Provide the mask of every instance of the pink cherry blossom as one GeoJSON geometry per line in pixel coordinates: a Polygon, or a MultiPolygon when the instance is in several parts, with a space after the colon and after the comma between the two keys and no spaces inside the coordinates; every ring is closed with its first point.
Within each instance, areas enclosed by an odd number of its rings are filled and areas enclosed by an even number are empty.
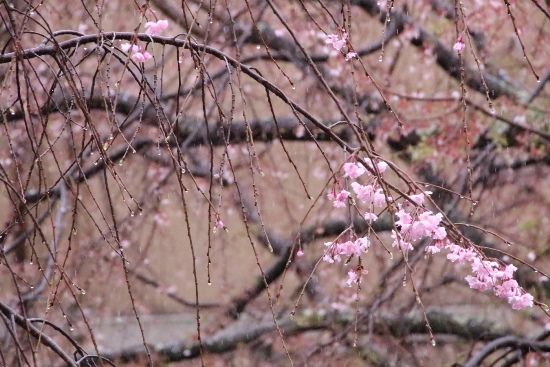
{"type": "Polygon", "coordinates": [[[366,212],[364,215],[364,219],[367,221],[373,221],[373,222],[377,220],[378,218],[379,217],[375,214],[370,212],[366,212]]]}
{"type": "Polygon", "coordinates": [[[370,245],[370,241],[366,238],[361,238],[355,241],[347,241],[343,243],[338,244],[338,248],[339,254],[348,257],[353,255],[357,256],[361,256],[362,253],[367,251],[370,245]]]}
{"type": "Polygon", "coordinates": [[[399,219],[395,224],[401,227],[400,230],[403,233],[409,232],[408,231],[411,226],[412,222],[412,218],[410,214],[406,212],[401,208],[396,214],[399,218],[399,219]]]}
{"type": "Polygon", "coordinates": [[[333,48],[339,51],[346,45],[347,41],[346,41],[348,36],[346,32],[343,32],[341,37],[338,35],[330,34],[332,35],[327,35],[325,42],[327,45],[332,44],[333,48]]]}
{"type": "Polygon", "coordinates": [[[430,195],[433,193],[430,191],[426,191],[418,194],[410,195],[408,196],[410,200],[411,200],[416,204],[420,206],[424,204],[425,198],[425,197],[430,195]]]}
{"type": "Polygon", "coordinates": [[[348,162],[343,165],[344,175],[343,177],[348,177],[352,179],[356,179],[362,175],[366,172],[366,169],[362,166],[353,162],[348,162]]]}
{"type": "Polygon", "coordinates": [[[433,232],[431,237],[436,240],[443,240],[447,237],[447,233],[444,227],[438,226],[433,232]]]}
{"type": "Polygon", "coordinates": [[[374,205],[378,207],[384,207],[386,204],[386,197],[382,189],[378,189],[374,194],[373,201],[374,205]]]}
{"type": "Polygon", "coordinates": [[[420,214],[418,218],[420,222],[423,222],[427,230],[432,231],[434,231],[442,220],[442,215],[441,213],[433,214],[433,213],[429,211],[425,211],[420,214]]]}
{"type": "Polygon", "coordinates": [[[466,276],[465,279],[468,283],[470,287],[470,288],[482,291],[486,290],[491,289],[493,285],[490,278],[485,278],[481,279],[478,277],[470,276],[466,276]]]}
{"type": "Polygon", "coordinates": [[[326,262],[331,263],[331,264],[335,262],[334,256],[330,255],[332,254],[327,253],[323,256],[322,260],[326,262]]]}
{"type": "Polygon", "coordinates": [[[432,254],[439,253],[445,246],[444,242],[441,239],[440,241],[436,241],[434,242],[430,245],[426,247],[426,251],[432,254]]]}
{"type": "Polygon", "coordinates": [[[359,278],[355,270],[350,270],[348,273],[348,279],[346,283],[351,287],[353,283],[357,283],[359,282],[359,278]]]}
{"type": "Polygon", "coordinates": [[[354,58],[357,58],[358,56],[356,52],[348,52],[345,56],[345,61],[348,61],[354,58]]]}
{"type": "Polygon", "coordinates": [[[125,43],[121,45],[121,50],[124,52],[128,52],[131,50],[132,56],[131,54],[131,58],[134,62],[141,63],[142,63],[151,59],[152,59],[152,55],[146,51],[142,50],[142,49],[139,45],[127,43],[125,43]]]}
{"type": "Polygon", "coordinates": [[[467,261],[471,261],[479,255],[471,248],[465,249],[455,244],[451,243],[446,246],[446,247],[451,253],[447,255],[447,259],[453,262],[458,260],[459,264],[463,264],[467,261]]]}
{"type": "Polygon", "coordinates": [[[512,303],[512,309],[516,310],[528,308],[533,306],[533,297],[532,295],[528,293],[524,293],[524,294],[518,297],[513,297],[513,298],[510,303],[512,303]]]}
{"type": "Polygon", "coordinates": [[[352,182],[351,186],[358,199],[365,203],[369,203],[368,204],[372,203],[374,196],[374,187],[371,185],[362,185],[356,182],[352,182]]]}
{"type": "MultiPolygon", "coordinates": [[[[389,166],[388,165],[386,162],[381,161],[376,163],[375,162],[378,172],[381,173],[385,172],[389,166]]],[[[365,162],[370,169],[374,170],[373,163],[374,162],[370,159],[366,159],[365,162]]]]}
{"type": "Polygon", "coordinates": [[[135,45],[133,45],[129,43],[125,43],[121,45],[121,49],[123,52],[127,52],[131,49],[134,54],[140,50],[140,47],[134,44],[135,45]]]}
{"type": "Polygon", "coordinates": [[[477,273],[478,277],[484,278],[487,277],[495,277],[497,276],[495,272],[498,268],[499,264],[493,261],[483,260],[478,257],[473,259],[471,266],[473,272],[477,273]]]}
{"type": "Polygon", "coordinates": [[[345,282],[351,287],[353,283],[358,284],[361,282],[361,275],[365,275],[368,274],[368,270],[364,270],[362,266],[359,266],[354,269],[348,271],[348,280],[345,282]]]}
{"type": "Polygon", "coordinates": [[[361,247],[357,246],[356,242],[351,241],[347,241],[338,245],[338,249],[341,255],[343,255],[346,257],[353,256],[351,255],[360,256],[361,254],[361,247]]]}
{"type": "Polygon", "coordinates": [[[457,40],[458,41],[454,44],[453,49],[459,53],[461,53],[465,48],[465,44],[463,40],[462,41],[462,37],[458,37],[457,40]]]}
{"type": "Polygon", "coordinates": [[[299,249],[296,254],[297,257],[302,257],[304,254],[305,253],[301,250],[303,249],[299,249]]]}
{"type": "Polygon", "coordinates": [[[500,284],[495,286],[494,289],[494,293],[499,297],[504,298],[508,298],[515,297],[519,289],[519,286],[516,280],[512,279],[509,279],[504,281],[500,284]]]}
{"type": "Polygon", "coordinates": [[[350,196],[350,192],[349,192],[345,190],[341,190],[340,192],[335,195],[335,194],[331,192],[327,196],[330,200],[334,200],[333,205],[335,208],[339,208],[346,207],[345,200],[350,196]]]}
{"type": "Polygon", "coordinates": [[[323,257],[323,261],[330,263],[338,262],[341,261],[340,255],[339,253],[338,244],[333,242],[325,242],[325,244],[324,245],[328,247],[323,257]]]}
{"type": "Polygon", "coordinates": [[[135,53],[131,56],[131,57],[133,61],[137,62],[142,63],[151,59],[152,59],[152,55],[150,54],[146,51],[140,51],[135,53]]]}
{"type": "Polygon", "coordinates": [[[356,256],[361,256],[362,254],[367,252],[370,246],[370,240],[364,236],[363,238],[359,238],[354,241],[338,242],[328,242],[324,244],[328,247],[322,260],[330,263],[339,262],[341,261],[341,256],[347,257],[356,256]]]}
{"type": "Polygon", "coordinates": [[[363,252],[367,252],[370,246],[370,240],[366,237],[362,237],[364,238],[358,238],[355,242],[355,244],[360,251],[363,252]]]}
{"type": "Polygon", "coordinates": [[[434,215],[431,211],[425,211],[418,216],[418,220],[414,221],[412,225],[411,232],[410,234],[412,239],[419,239],[425,237],[431,237],[437,240],[443,240],[446,236],[446,232],[444,228],[438,226],[442,218],[442,214],[440,213],[434,215]]]}
{"type": "Polygon", "coordinates": [[[385,172],[388,167],[388,164],[385,162],[381,162],[377,163],[377,168],[379,172],[380,173],[381,173],[385,172]]]}
{"type": "Polygon", "coordinates": [[[447,255],[447,258],[452,261],[458,260],[462,263],[466,261],[470,261],[473,274],[464,277],[472,289],[483,291],[492,289],[495,295],[506,300],[511,304],[513,309],[523,309],[533,306],[533,296],[525,292],[519,285],[516,280],[512,279],[513,273],[518,269],[512,264],[503,266],[496,262],[482,259],[480,255],[471,249],[464,249],[455,244],[450,244],[445,247],[450,250],[451,254],[447,255]]]}
{"type": "Polygon", "coordinates": [[[168,26],[168,21],[166,20],[159,20],[156,22],[149,22],[145,23],[144,27],[146,28],[146,34],[154,35],[158,35],[162,33],[168,26]]]}
{"type": "Polygon", "coordinates": [[[409,250],[413,250],[414,249],[411,243],[403,239],[400,234],[392,230],[392,234],[391,236],[394,240],[392,244],[392,247],[397,247],[401,249],[401,250],[405,252],[409,250]]]}
{"type": "Polygon", "coordinates": [[[503,277],[512,278],[513,276],[513,274],[517,269],[518,268],[511,264],[510,264],[506,266],[503,272],[503,277]]]}
{"type": "MultiPolygon", "coordinates": [[[[381,161],[376,163],[375,162],[378,172],[381,173],[385,172],[389,166],[388,165],[386,162],[381,161]]],[[[374,162],[370,159],[365,160],[365,161],[368,167],[374,170],[373,163],[374,162]]]]}

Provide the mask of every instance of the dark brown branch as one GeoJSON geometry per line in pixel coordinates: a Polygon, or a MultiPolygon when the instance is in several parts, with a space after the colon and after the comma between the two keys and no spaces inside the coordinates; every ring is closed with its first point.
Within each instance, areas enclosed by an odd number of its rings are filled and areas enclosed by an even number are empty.
{"type": "Polygon", "coordinates": [[[35,338],[42,344],[50,349],[60,357],[64,361],[70,366],[74,367],[78,367],[75,361],[52,339],[47,335],[33,325],[27,320],[16,312],[3,302],[0,302],[0,311],[9,319],[15,320],[15,323],[35,338]]]}
{"type": "MultiPolygon", "coordinates": [[[[211,353],[224,353],[234,349],[243,344],[248,344],[257,340],[263,335],[275,331],[276,327],[272,320],[260,321],[244,318],[237,321],[203,341],[204,350],[211,353]]],[[[453,335],[464,340],[475,341],[489,341],[508,335],[516,335],[512,330],[503,329],[472,319],[460,321],[449,314],[435,311],[430,311],[427,316],[435,334],[453,335]]],[[[355,319],[354,311],[343,312],[298,313],[293,318],[285,317],[278,320],[278,324],[285,335],[296,335],[307,331],[331,329],[333,324],[339,327],[352,325],[355,319]]],[[[419,316],[408,316],[388,314],[374,319],[374,334],[401,337],[417,334],[426,334],[427,330],[424,318],[419,316]]],[[[170,345],[151,345],[151,350],[161,355],[165,362],[175,362],[180,360],[198,358],[199,346],[197,342],[176,342],[170,345]]],[[[106,351],[103,356],[112,360],[130,361],[138,359],[145,355],[142,346],[118,351],[106,351]]],[[[358,332],[367,332],[367,326],[360,324],[358,332]]]]}
{"type": "Polygon", "coordinates": [[[521,350],[532,350],[541,353],[550,351],[550,343],[527,339],[520,338],[515,336],[505,336],[487,344],[470,359],[463,367],[478,367],[491,354],[498,350],[504,349],[521,350]]]}

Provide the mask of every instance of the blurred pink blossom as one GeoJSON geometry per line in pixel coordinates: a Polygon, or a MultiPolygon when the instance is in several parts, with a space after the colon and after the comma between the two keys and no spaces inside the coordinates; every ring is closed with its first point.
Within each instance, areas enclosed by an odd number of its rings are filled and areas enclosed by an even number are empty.
{"type": "Polygon", "coordinates": [[[146,34],[154,35],[158,35],[162,33],[168,26],[168,21],[166,20],[159,20],[156,22],[149,22],[145,23],[144,28],[146,28],[146,34]]]}
{"type": "Polygon", "coordinates": [[[366,172],[366,169],[362,166],[354,162],[348,162],[343,165],[344,175],[343,177],[348,177],[352,179],[356,179],[362,175],[366,172]]]}
{"type": "Polygon", "coordinates": [[[142,50],[141,47],[135,44],[133,45],[129,43],[125,43],[121,45],[121,50],[124,52],[128,52],[131,50],[132,56],[131,54],[131,58],[134,62],[141,63],[142,63],[151,59],[152,59],[152,55],[146,51],[142,50]]]}
{"type": "Polygon", "coordinates": [[[328,46],[329,45],[331,44],[334,48],[335,49],[339,51],[345,46],[347,42],[348,34],[345,32],[343,32],[341,37],[338,35],[330,34],[332,35],[327,35],[325,42],[328,46]]]}
{"type": "Polygon", "coordinates": [[[141,51],[134,53],[131,57],[133,61],[142,63],[151,59],[152,59],[152,55],[150,54],[146,51],[141,51]]]}
{"type": "Polygon", "coordinates": [[[465,44],[463,40],[462,41],[462,37],[458,37],[457,40],[458,41],[454,44],[453,49],[459,53],[461,53],[465,48],[465,44]]]}
{"type": "Polygon", "coordinates": [[[345,200],[350,196],[350,192],[349,192],[345,190],[341,190],[340,192],[336,194],[337,193],[332,192],[327,195],[327,196],[330,200],[334,200],[333,204],[335,208],[339,208],[346,207],[345,200]]]}

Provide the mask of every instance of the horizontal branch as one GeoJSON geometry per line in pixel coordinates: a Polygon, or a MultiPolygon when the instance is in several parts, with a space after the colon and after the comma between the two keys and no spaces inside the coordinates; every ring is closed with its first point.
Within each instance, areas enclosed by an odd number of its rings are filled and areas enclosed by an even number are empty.
{"type": "Polygon", "coordinates": [[[263,86],[266,90],[275,95],[286,104],[291,107],[301,124],[304,124],[298,116],[302,116],[325,134],[327,138],[333,141],[352,154],[353,149],[339,136],[333,132],[331,128],[320,121],[311,113],[303,107],[291,99],[277,86],[259,74],[255,68],[242,64],[240,61],[213,47],[177,38],[155,36],[141,33],[123,32],[106,32],[104,33],[89,35],[84,35],[50,45],[43,45],[36,47],[0,55],[0,64],[8,63],[15,59],[19,60],[24,59],[31,59],[47,55],[54,57],[62,54],[61,51],[65,51],[76,47],[80,47],[90,43],[95,43],[103,47],[108,46],[113,46],[114,40],[122,40],[131,41],[137,39],[147,43],[154,43],[173,46],[192,50],[198,54],[205,53],[209,54],[227,63],[237,69],[263,86]]]}
{"type": "MultiPolygon", "coordinates": [[[[233,350],[243,344],[248,344],[256,341],[263,335],[275,331],[277,327],[272,320],[264,321],[252,320],[246,316],[211,336],[203,339],[203,351],[218,354],[233,350]]],[[[460,321],[449,314],[436,311],[432,311],[426,314],[434,334],[452,335],[468,341],[489,341],[508,335],[516,335],[515,331],[496,327],[487,323],[480,322],[474,319],[468,319],[460,321]]],[[[342,326],[348,326],[355,322],[355,311],[325,312],[312,312],[308,310],[297,314],[292,318],[286,316],[278,320],[278,324],[284,335],[296,335],[307,331],[318,330],[330,330],[336,324],[339,330],[342,326]]],[[[427,334],[426,322],[424,318],[419,315],[415,316],[407,316],[392,314],[389,314],[375,318],[373,332],[379,335],[391,335],[395,337],[402,337],[415,334],[427,334]]],[[[200,352],[199,342],[182,342],[165,345],[150,345],[151,351],[162,356],[165,362],[173,362],[197,358],[200,352]]],[[[101,356],[114,360],[120,360],[125,362],[138,359],[144,356],[145,351],[142,345],[118,351],[107,351],[101,356]]],[[[359,325],[359,332],[366,331],[367,325],[359,325]]]]}

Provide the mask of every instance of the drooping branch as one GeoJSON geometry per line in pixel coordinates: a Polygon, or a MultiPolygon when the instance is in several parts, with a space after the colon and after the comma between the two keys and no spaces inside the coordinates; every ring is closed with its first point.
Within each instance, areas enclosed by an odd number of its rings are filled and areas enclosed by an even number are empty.
{"type": "Polygon", "coordinates": [[[56,256],[58,252],[58,248],[60,247],[61,237],[67,226],[67,221],[66,217],[69,212],[68,193],[67,184],[64,180],[59,183],[58,189],[60,197],[60,205],[57,212],[54,225],[55,231],[53,238],[49,246],[49,254],[42,279],[41,279],[39,284],[21,297],[22,302],[30,302],[35,301],[38,296],[46,289],[46,287],[51,285],[51,281],[54,274],[54,269],[57,262],[56,256]]]}
{"type": "Polygon", "coordinates": [[[14,320],[16,324],[26,331],[32,336],[45,346],[52,350],[56,354],[71,367],[78,367],[75,361],[52,339],[47,335],[33,325],[27,320],[6,304],[0,301],[0,311],[7,319],[14,320]]]}

